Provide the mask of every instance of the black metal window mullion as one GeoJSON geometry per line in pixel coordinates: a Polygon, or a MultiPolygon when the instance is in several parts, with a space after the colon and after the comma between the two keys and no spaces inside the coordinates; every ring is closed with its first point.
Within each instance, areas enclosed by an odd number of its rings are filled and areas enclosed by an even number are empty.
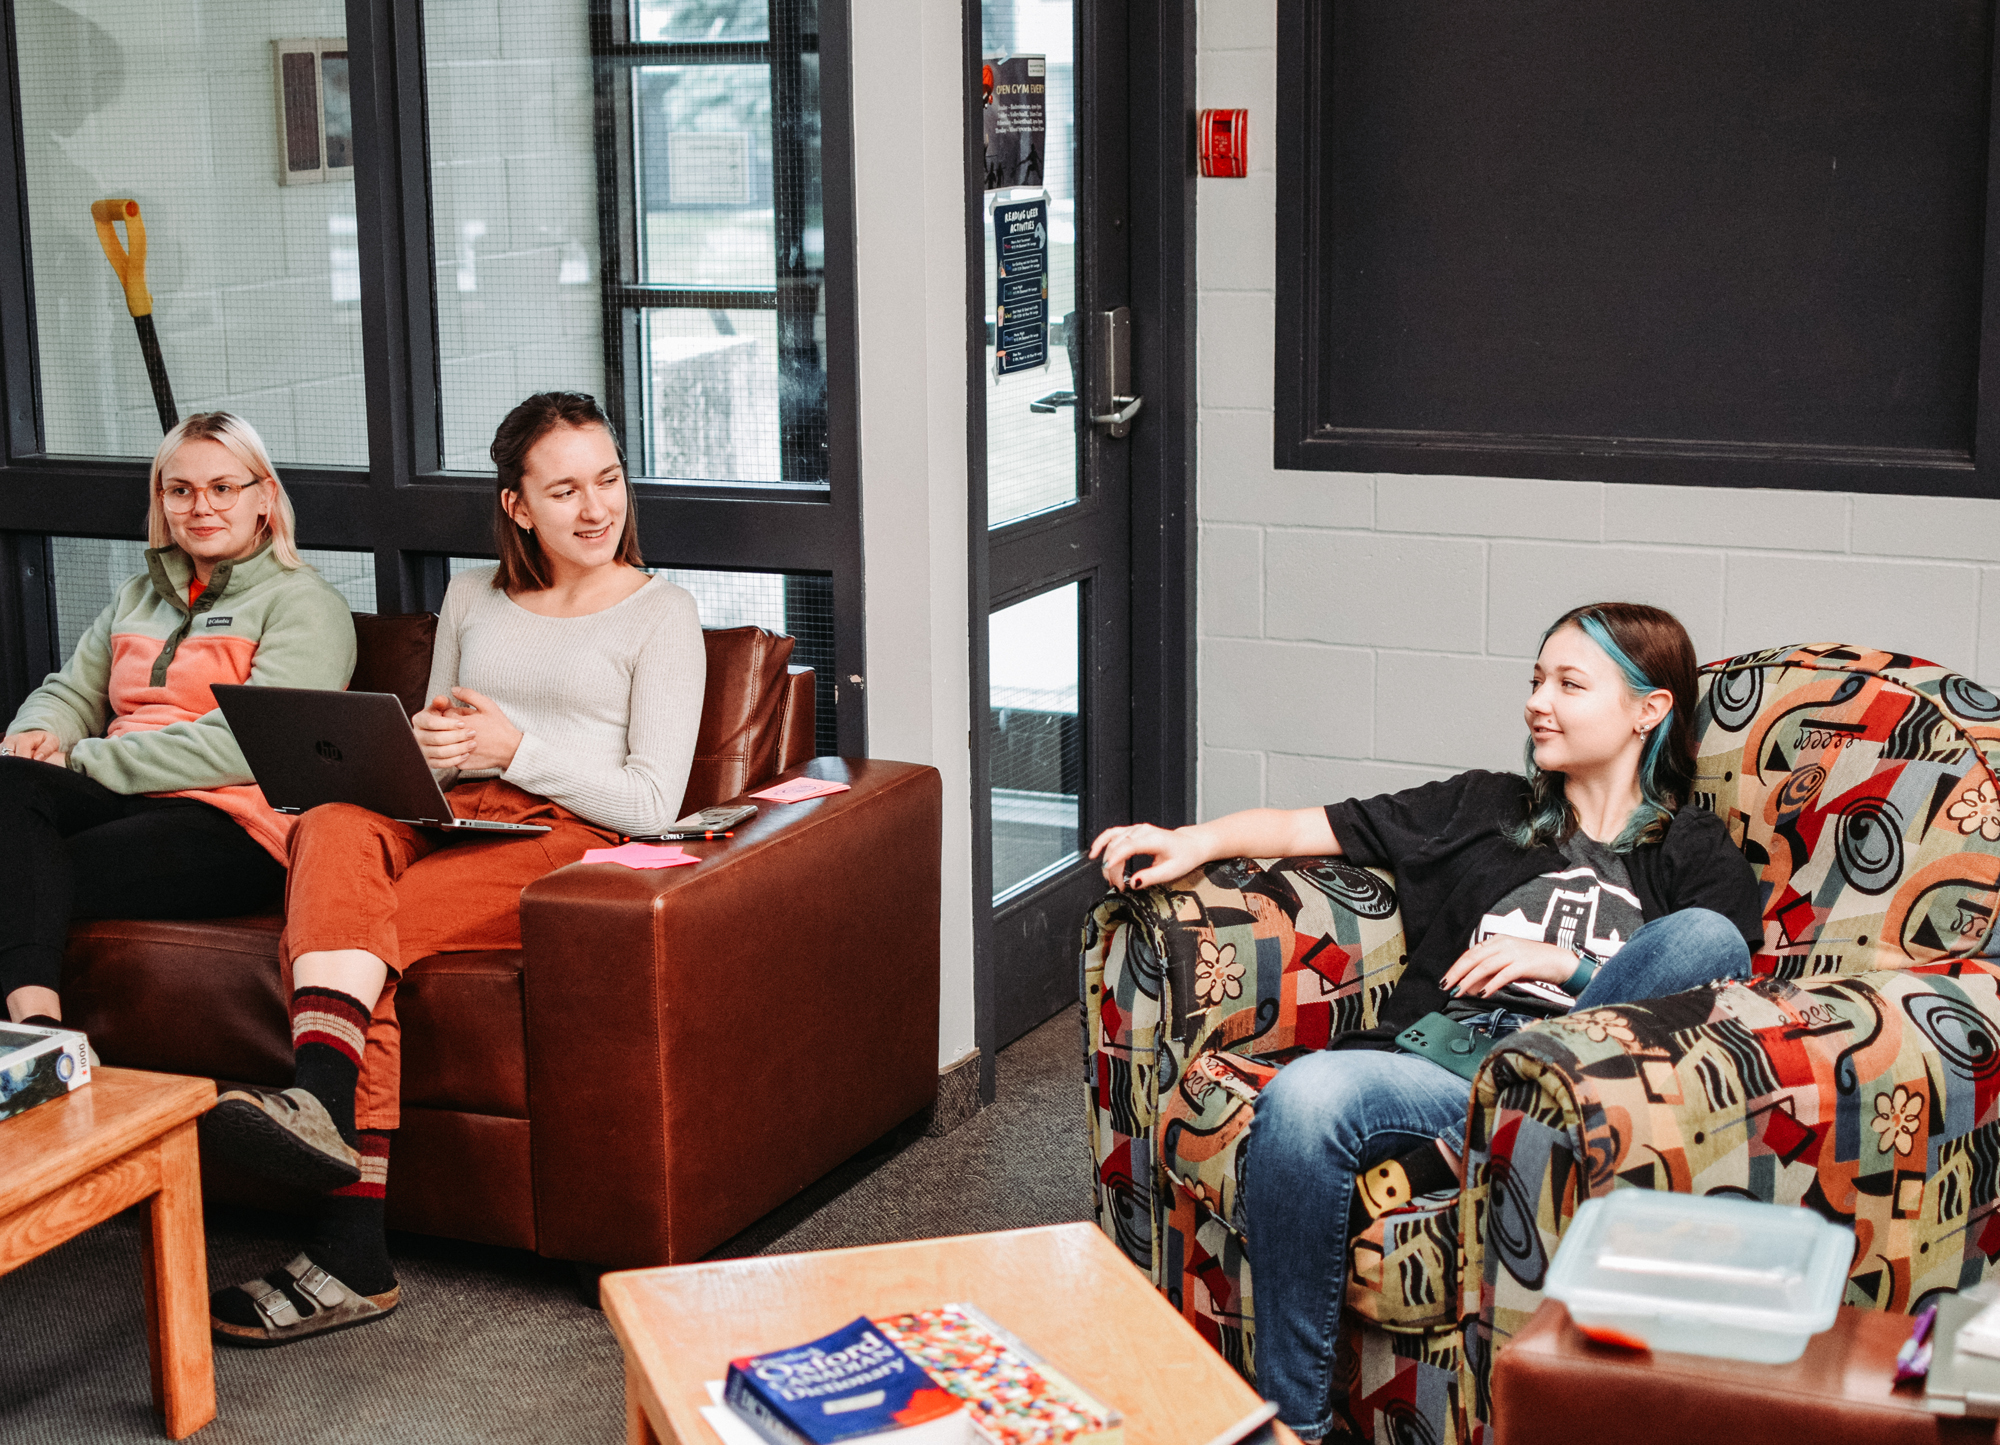
{"type": "Polygon", "coordinates": [[[631,415],[632,398],[645,396],[636,313],[653,309],[776,310],[780,375],[780,476],[783,484],[819,485],[828,479],[827,415],[823,380],[826,368],[816,333],[823,276],[805,264],[808,182],[813,176],[806,122],[805,55],[818,53],[818,31],[802,25],[795,7],[773,0],[768,11],[769,41],[653,42],[630,39],[627,0],[592,0],[591,27],[597,122],[595,129],[600,182],[615,178],[616,204],[600,194],[600,240],[607,386],[618,386],[607,408],[624,433],[628,454],[644,449],[645,423],[631,415]],[[631,76],[644,66],[762,64],[768,69],[772,94],[773,195],[776,285],[773,289],[727,289],[640,281],[637,255],[643,242],[633,155],[638,123],[631,76]]]}
{"type": "Polygon", "coordinates": [[[824,482],[828,474],[824,359],[815,332],[823,278],[807,266],[804,243],[809,199],[816,176],[807,129],[809,111],[804,56],[818,49],[818,32],[802,25],[802,6],[770,3],[773,182],[780,411],[780,476],[790,482],[824,482]]]}
{"type": "Polygon", "coordinates": [[[629,10],[628,0],[591,0],[589,23],[593,59],[594,139],[597,165],[600,274],[605,294],[601,307],[605,371],[605,406],[623,441],[628,456],[643,447],[643,436],[635,436],[626,407],[626,397],[642,393],[638,368],[640,351],[636,324],[617,297],[637,276],[632,262],[637,250],[637,184],[629,151],[620,145],[620,136],[630,133],[632,107],[627,68],[618,62],[627,33],[629,10]]]}

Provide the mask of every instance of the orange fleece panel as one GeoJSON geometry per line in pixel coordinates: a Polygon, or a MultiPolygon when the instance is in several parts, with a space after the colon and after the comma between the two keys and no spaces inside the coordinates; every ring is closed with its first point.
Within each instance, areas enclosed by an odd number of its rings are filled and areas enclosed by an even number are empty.
{"type": "Polygon", "coordinates": [[[151,685],[152,672],[164,640],[130,632],[113,635],[108,690],[111,709],[116,715],[105,733],[110,737],[198,719],[218,707],[211,688],[215,684],[247,683],[258,644],[253,639],[227,635],[191,635],[179,645],[162,686],[151,685]]]}
{"type": "MultiPolygon", "coordinates": [[[[242,637],[189,635],[178,647],[161,686],[152,686],[151,673],[165,642],[137,633],[114,633],[107,699],[115,716],[105,732],[111,738],[197,720],[218,707],[211,688],[215,684],[247,683],[258,646],[254,640],[242,637]]],[[[280,863],[286,862],[289,835],[297,819],[275,812],[257,785],[246,784],[210,789],[181,790],[161,795],[193,798],[225,811],[280,863]]]]}

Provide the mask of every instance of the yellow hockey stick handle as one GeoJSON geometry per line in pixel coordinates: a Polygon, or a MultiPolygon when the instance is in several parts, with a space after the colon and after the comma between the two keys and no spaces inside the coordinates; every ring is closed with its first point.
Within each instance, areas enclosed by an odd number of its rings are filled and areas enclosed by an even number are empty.
{"type": "Polygon", "coordinates": [[[123,289],[130,315],[136,318],[152,314],[153,303],[145,280],[146,234],[138,203],[131,199],[104,199],[91,204],[91,213],[101,246],[123,289]],[[124,222],[129,251],[120,241],[113,223],[124,222]]]}

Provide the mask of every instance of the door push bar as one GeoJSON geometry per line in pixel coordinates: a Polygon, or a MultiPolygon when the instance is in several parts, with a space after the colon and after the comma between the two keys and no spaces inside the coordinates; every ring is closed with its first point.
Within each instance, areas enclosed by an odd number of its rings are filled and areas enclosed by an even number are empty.
{"type": "MultiPolygon", "coordinates": [[[[1112,438],[1129,436],[1132,421],[1143,405],[1143,397],[1126,393],[1131,383],[1129,307],[1119,307],[1112,311],[1096,313],[1091,317],[1091,353],[1095,362],[1092,403],[1110,407],[1102,413],[1088,412],[1088,421],[1105,427],[1112,438]]],[[[1074,391],[1055,391],[1029,402],[1028,409],[1035,414],[1053,414],[1059,407],[1078,405],[1079,397],[1074,391]]],[[[1073,312],[1065,328],[1068,336],[1075,337],[1073,312]]]]}

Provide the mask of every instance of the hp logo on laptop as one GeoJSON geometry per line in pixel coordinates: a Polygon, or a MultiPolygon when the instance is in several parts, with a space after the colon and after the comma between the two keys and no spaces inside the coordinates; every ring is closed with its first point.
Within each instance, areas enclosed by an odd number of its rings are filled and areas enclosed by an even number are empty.
{"type": "Polygon", "coordinates": [[[342,761],[343,756],[340,750],[332,742],[323,740],[315,744],[315,750],[322,759],[330,763],[338,763],[342,761]]]}

